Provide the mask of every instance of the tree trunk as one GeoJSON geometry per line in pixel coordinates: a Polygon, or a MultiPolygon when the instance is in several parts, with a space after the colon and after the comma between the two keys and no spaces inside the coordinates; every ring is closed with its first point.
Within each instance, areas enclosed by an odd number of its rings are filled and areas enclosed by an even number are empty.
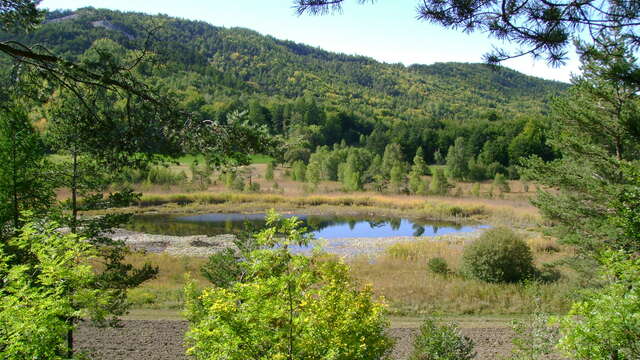
{"type": "Polygon", "coordinates": [[[71,190],[72,194],[71,204],[72,208],[72,212],[71,231],[72,233],[76,233],[77,229],[77,196],[78,168],[78,164],[77,153],[74,151],[72,154],[73,161],[72,178],[71,190]]]}

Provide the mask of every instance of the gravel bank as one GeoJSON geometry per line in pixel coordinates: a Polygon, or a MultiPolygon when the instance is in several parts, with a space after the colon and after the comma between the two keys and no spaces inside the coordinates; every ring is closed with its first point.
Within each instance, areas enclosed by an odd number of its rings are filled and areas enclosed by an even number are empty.
{"type": "Polygon", "coordinates": [[[200,256],[205,257],[229,247],[234,247],[233,241],[236,237],[228,234],[210,237],[205,235],[187,236],[180,236],[158,235],[135,232],[122,229],[118,229],[113,233],[108,235],[111,239],[124,241],[128,245],[133,248],[153,253],[158,253],[165,252],[171,255],[182,256],[200,256]]]}
{"type": "MultiPolygon", "coordinates": [[[[149,234],[118,229],[110,237],[115,240],[121,240],[133,248],[155,253],[165,252],[172,255],[183,256],[201,256],[205,257],[229,247],[233,247],[234,235],[229,234],[214,236],[197,235],[193,236],[174,236],[149,234]]],[[[356,238],[321,239],[316,240],[326,252],[347,258],[361,256],[368,256],[373,257],[382,252],[389,246],[395,243],[422,240],[427,240],[435,242],[452,242],[462,245],[479,237],[485,229],[480,229],[470,232],[443,235],[428,237],[414,237],[410,236],[398,237],[356,238]]],[[[290,247],[293,252],[309,253],[312,248],[290,247]]]]}

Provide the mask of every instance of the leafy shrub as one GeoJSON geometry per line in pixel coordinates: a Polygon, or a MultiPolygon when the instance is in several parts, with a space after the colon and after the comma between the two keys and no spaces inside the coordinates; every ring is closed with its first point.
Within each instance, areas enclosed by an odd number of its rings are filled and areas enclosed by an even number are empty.
{"type": "Polygon", "coordinates": [[[204,264],[201,268],[201,274],[214,285],[221,288],[226,288],[237,281],[239,281],[244,273],[243,269],[240,263],[240,258],[233,249],[227,248],[210,256],[207,263],[204,264]]]}
{"type": "Polygon", "coordinates": [[[265,179],[269,181],[272,181],[274,178],[274,167],[275,167],[273,162],[268,162],[266,169],[265,175],[265,179]]]}
{"type": "Polygon", "coordinates": [[[505,193],[509,193],[511,190],[509,185],[504,175],[500,173],[497,173],[494,178],[493,186],[494,184],[501,192],[505,193]]]}
{"type": "Polygon", "coordinates": [[[243,192],[259,192],[260,190],[260,184],[256,182],[252,182],[250,183],[248,182],[244,184],[243,192]]]}
{"type": "Polygon", "coordinates": [[[304,182],[306,179],[306,166],[304,162],[300,160],[296,161],[292,164],[292,169],[291,176],[292,180],[297,181],[304,182]]]}
{"type": "Polygon", "coordinates": [[[230,189],[236,191],[243,191],[245,187],[245,184],[243,178],[239,176],[235,176],[234,175],[233,180],[230,185],[230,189]]]}
{"type": "Polygon", "coordinates": [[[0,277],[2,281],[0,288],[0,358],[8,360],[37,359],[68,359],[67,335],[75,328],[74,319],[90,317],[98,321],[103,320],[106,315],[100,308],[106,304],[113,303],[114,297],[107,291],[99,290],[94,287],[99,278],[94,272],[91,264],[96,260],[97,251],[88,241],[82,241],[74,234],[63,235],[58,232],[59,224],[34,224],[28,223],[15,236],[0,243],[0,277]],[[29,260],[20,263],[16,263],[20,258],[29,260]]]}
{"type": "Polygon", "coordinates": [[[480,197],[480,184],[478,183],[474,183],[470,191],[471,194],[475,197],[480,197]]]}
{"type": "Polygon", "coordinates": [[[438,168],[432,171],[433,175],[431,182],[429,186],[429,193],[436,195],[445,195],[448,191],[449,185],[443,169],[438,168]]]}
{"type": "Polygon", "coordinates": [[[288,247],[308,244],[309,239],[297,218],[284,219],[272,213],[267,218],[267,228],[256,235],[256,240],[260,248],[247,253],[242,265],[247,271],[242,280],[234,282],[227,288],[215,287],[198,292],[192,282],[185,288],[187,316],[190,322],[190,329],[186,336],[190,346],[188,353],[196,359],[221,360],[270,359],[361,359],[374,360],[386,358],[392,344],[385,332],[388,323],[384,316],[383,305],[374,301],[371,288],[357,286],[350,277],[348,266],[342,262],[328,261],[319,261],[314,257],[290,254],[288,247]]]}
{"type": "Polygon", "coordinates": [[[511,230],[506,228],[494,228],[488,230],[476,241],[465,247],[462,262],[463,272],[469,276],[478,279],[489,282],[518,282],[528,278],[535,273],[535,269],[533,265],[533,256],[526,242],[511,230]]]}
{"type": "Polygon", "coordinates": [[[149,170],[147,177],[147,182],[151,184],[158,185],[177,185],[183,183],[187,180],[187,175],[183,171],[179,173],[175,173],[169,169],[164,167],[154,167],[149,170]]]}
{"type": "Polygon", "coordinates": [[[442,275],[447,275],[451,272],[447,263],[446,260],[440,257],[436,257],[430,259],[427,264],[428,268],[432,273],[442,275]]]}
{"type": "Polygon", "coordinates": [[[614,359],[623,360],[640,359],[640,279],[640,258],[622,253],[608,252],[603,260],[606,277],[610,284],[600,289],[591,291],[585,296],[583,301],[574,303],[568,314],[560,319],[560,325],[561,337],[559,347],[574,359],[605,360],[614,359]]]}
{"type": "Polygon", "coordinates": [[[419,333],[414,342],[414,349],[408,360],[469,360],[475,358],[474,344],[471,339],[461,334],[458,328],[452,324],[438,325],[431,319],[426,319],[422,325],[419,333]]]}
{"type": "Polygon", "coordinates": [[[547,314],[536,309],[533,313],[523,320],[512,322],[511,327],[515,335],[512,339],[512,353],[511,360],[528,360],[547,359],[556,352],[555,349],[559,336],[558,328],[550,325],[550,320],[547,314]]]}
{"type": "Polygon", "coordinates": [[[190,168],[192,176],[191,178],[191,182],[196,185],[202,190],[205,190],[212,183],[210,178],[212,170],[206,163],[201,165],[196,160],[191,164],[190,168]]]}

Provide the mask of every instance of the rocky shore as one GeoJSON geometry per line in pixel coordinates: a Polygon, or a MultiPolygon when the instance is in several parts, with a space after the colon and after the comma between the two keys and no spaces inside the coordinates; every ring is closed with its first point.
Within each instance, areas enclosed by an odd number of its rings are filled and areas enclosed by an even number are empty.
{"type": "MultiPolygon", "coordinates": [[[[134,249],[142,250],[153,253],[165,253],[178,256],[200,256],[205,257],[229,247],[234,247],[233,240],[235,239],[234,235],[229,234],[214,236],[197,235],[193,236],[174,236],[149,234],[119,229],[109,236],[115,240],[121,240],[134,249]]],[[[360,238],[318,239],[315,243],[328,253],[335,254],[347,258],[361,256],[374,256],[382,252],[389,246],[396,243],[423,240],[428,240],[436,242],[454,242],[462,244],[477,239],[485,229],[479,229],[475,231],[427,237],[404,236],[400,237],[360,238]]],[[[309,253],[313,246],[308,247],[292,247],[292,252],[309,253]]]]}

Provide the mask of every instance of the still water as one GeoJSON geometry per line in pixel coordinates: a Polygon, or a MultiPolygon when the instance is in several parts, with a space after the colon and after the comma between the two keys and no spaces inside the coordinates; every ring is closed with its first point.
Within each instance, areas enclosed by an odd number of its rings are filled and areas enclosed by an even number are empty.
{"type": "MultiPolygon", "coordinates": [[[[295,216],[301,219],[317,238],[329,239],[350,238],[367,238],[417,236],[431,236],[473,231],[486,226],[479,225],[471,226],[447,222],[409,220],[404,218],[398,218],[363,216],[309,215],[299,214],[290,216],[295,216]]],[[[241,214],[235,213],[221,214],[210,214],[187,216],[163,215],[141,215],[134,218],[128,229],[145,233],[182,236],[193,235],[206,235],[210,236],[233,233],[259,228],[264,225],[264,214],[241,214]]]]}

